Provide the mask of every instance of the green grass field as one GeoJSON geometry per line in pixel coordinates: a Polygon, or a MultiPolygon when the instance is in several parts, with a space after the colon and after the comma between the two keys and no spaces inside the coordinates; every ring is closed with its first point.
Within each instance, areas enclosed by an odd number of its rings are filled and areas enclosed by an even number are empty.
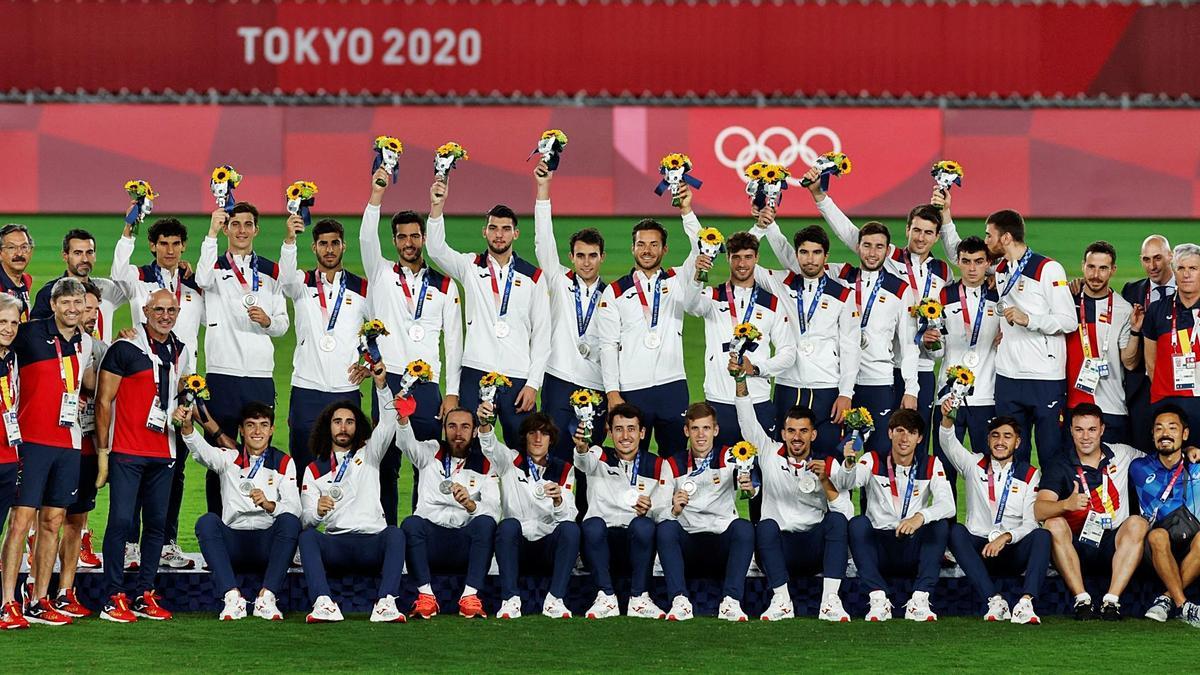
{"type": "MultiPolygon", "coordinates": [[[[851,670],[926,670],[936,663],[954,670],[1011,669],[1021,670],[1082,669],[1085,662],[1125,663],[1131,646],[1194,638],[1181,623],[1162,627],[1144,622],[1125,622],[1119,627],[1092,623],[1085,628],[1055,617],[1039,628],[991,626],[969,619],[943,620],[938,628],[895,622],[883,628],[856,621],[848,626],[829,626],[806,619],[781,626],[729,626],[710,618],[651,632],[644,623],[623,619],[596,625],[562,624],[536,618],[518,622],[519,630],[493,622],[470,624],[450,618],[401,627],[367,625],[363,616],[340,626],[304,629],[297,614],[281,625],[242,623],[278,647],[270,650],[260,638],[253,647],[207,617],[181,617],[171,624],[117,628],[91,620],[63,632],[70,637],[70,661],[59,656],[37,664],[38,670],[75,671],[185,670],[246,671],[270,664],[285,671],[344,670],[459,670],[482,665],[478,655],[469,662],[460,654],[466,641],[474,641],[474,654],[491,656],[487,670],[537,669],[556,671],[594,670],[599,664],[610,670],[679,670],[724,666],[758,669],[764,661],[752,655],[754,648],[771,645],[769,665],[851,670]],[[363,643],[414,639],[417,649],[362,650],[363,643]],[[566,653],[550,655],[545,646],[571,641],[566,653]],[[1065,653],[1059,644],[1078,641],[1079,648],[1065,653]],[[879,661],[879,646],[897,657],[879,661]],[[941,639],[924,639],[931,630],[941,639]],[[1023,647],[1018,660],[1012,647],[1023,647]]],[[[1118,248],[1120,259],[1114,287],[1142,275],[1137,255],[1142,238],[1155,231],[1178,243],[1197,236],[1195,222],[1031,221],[1030,242],[1038,251],[1063,262],[1070,276],[1076,273],[1084,246],[1095,239],[1107,239],[1118,248]]],[[[121,231],[120,216],[0,216],[0,221],[28,223],[38,243],[30,270],[39,286],[62,272],[60,238],[71,227],[84,227],[98,237],[97,275],[107,276],[114,244],[121,231]]],[[[609,249],[602,275],[613,279],[630,269],[629,229],[634,219],[556,219],[562,249],[571,231],[589,225],[605,233],[609,249]]],[[[179,539],[185,550],[197,551],[192,525],[204,509],[202,469],[190,462],[179,539]]],[[[275,374],[278,393],[276,443],[285,444],[293,336],[278,339],[275,374]]],[[[686,360],[692,397],[702,397],[703,327],[691,317],[685,326],[686,360]]],[[[450,242],[462,251],[482,249],[478,218],[451,218],[448,225],[450,242]]],[[[265,218],[256,249],[261,254],[276,259],[283,231],[281,218],[265,218]]],[[[347,268],[362,272],[356,248],[359,215],[343,217],[348,233],[347,268]]],[[[44,642],[45,629],[7,637],[3,654],[44,642]]],[[[187,258],[194,262],[209,220],[203,216],[184,218],[193,236],[187,258]]],[[[679,264],[688,249],[677,224],[669,221],[671,250],[666,264],[679,264]]],[[[1189,650],[1155,650],[1163,665],[1193,666],[1189,650]]],[[[107,509],[107,492],[102,490],[91,526],[100,546],[107,509]]],[[[533,260],[532,218],[517,243],[518,254],[533,260]]],[[[750,225],[747,220],[705,219],[727,234],[750,225]]],[[[407,465],[400,480],[401,514],[405,513],[411,481],[407,465]]],[[[959,221],[962,234],[983,234],[980,221],[959,221]]],[[[782,221],[785,233],[820,219],[808,218],[782,221]]],[[[831,261],[850,260],[850,252],[835,241],[831,261]]],[[[884,219],[902,239],[902,219],[884,219]]],[[[764,246],[763,265],[777,265],[774,256],[764,246]]],[[[115,325],[129,325],[128,310],[121,311],[115,325]]],[[[718,264],[712,282],[722,281],[725,267],[718,264]]],[[[312,254],[303,250],[301,264],[312,265],[312,254]]],[[[134,259],[140,264],[149,260],[144,249],[134,259]]]]}

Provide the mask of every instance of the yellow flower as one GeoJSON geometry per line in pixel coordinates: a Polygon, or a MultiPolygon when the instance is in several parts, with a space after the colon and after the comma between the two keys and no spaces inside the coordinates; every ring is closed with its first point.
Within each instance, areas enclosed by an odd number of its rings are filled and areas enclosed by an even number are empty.
{"type": "Polygon", "coordinates": [[[837,174],[842,175],[849,174],[852,169],[852,164],[850,160],[845,154],[838,152],[832,152],[824,154],[824,156],[834,163],[837,168],[837,174]]]}
{"type": "Polygon", "coordinates": [[[578,389],[573,392],[570,397],[570,403],[574,406],[582,406],[593,405],[599,403],[599,397],[597,393],[588,389],[578,389]]]}
{"type": "Polygon", "coordinates": [[[480,386],[495,386],[499,388],[509,387],[512,385],[511,380],[502,374],[494,371],[484,374],[480,381],[480,386]]]}
{"type": "Polygon", "coordinates": [[[429,380],[431,376],[431,368],[428,363],[422,360],[416,360],[411,362],[407,365],[406,370],[409,375],[425,381],[429,380]]]}
{"type": "Polygon", "coordinates": [[[943,307],[940,302],[931,298],[924,298],[918,306],[919,316],[929,320],[940,318],[943,316],[943,307]]]}
{"type": "Polygon", "coordinates": [[[719,245],[724,242],[724,238],[721,232],[715,228],[710,227],[701,230],[698,236],[702,242],[713,245],[719,245]]]}
{"type": "Polygon", "coordinates": [[[317,186],[312,181],[302,181],[302,195],[307,199],[315,195],[318,191],[317,186]]]}
{"type": "Polygon", "coordinates": [[[744,338],[752,341],[756,341],[761,337],[761,333],[757,327],[748,322],[736,324],[733,330],[733,334],[734,338],[744,338]]]}
{"type": "Polygon", "coordinates": [[[767,169],[768,165],[763,162],[757,162],[748,166],[745,170],[745,175],[752,180],[757,180],[762,178],[767,169]]]}
{"type": "Polygon", "coordinates": [[[690,159],[686,154],[680,153],[671,153],[664,157],[660,164],[661,167],[669,169],[685,168],[685,170],[690,168],[692,163],[690,159]]]}
{"type": "Polygon", "coordinates": [[[559,129],[551,129],[544,132],[540,138],[544,139],[552,137],[556,138],[559,143],[564,146],[568,143],[568,139],[565,133],[559,129]]]}
{"type": "Polygon", "coordinates": [[[962,166],[956,162],[949,160],[945,160],[938,162],[935,166],[935,168],[941,171],[955,174],[962,178],[964,172],[962,166]]]}
{"type": "Polygon", "coordinates": [[[441,146],[436,150],[436,154],[440,156],[453,156],[458,159],[467,160],[469,158],[464,148],[456,142],[447,142],[441,146]]]}
{"type": "Polygon", "coordinates": [[[224,167],[217,167],[212,174],[212,179],[214,182],[221,183],[228,181],[230,178],[230,172],[224,167]]]}
{"type": "Polygon", "coordinates": [[[299,183],[292,183],[287,189],[287,195],[288,199],[299,199],[301,195],[301,188],[299,183]]]}
{"type": "Polygon", "coordinates": [[[384,135],[386,136],[380,136],[375,139],[375,147],[382,149],[388,149],[398,153],[403,153],[403,145],[399,139],[384,135]]]}
{"type": "Polygon", "coordinates": [[[847,411],[844,420],[845,425],[852,429],[864,430],[874,427],[873,419],[868,409],[864,407],[858,407],[847,411]]]}
{"type": "Polygon", "coordinates": [[[742,462],[747,462],[757,454],[757,450],[754,445],[746,441],[742,441],[737,443],[731,448],[731,452],[735,460],[742,462]]]}
{"type": "Polygon", "coordinates": [[[390,334],[381,320],[377,319],[371,319],[363,323],[359,331],[359,336],[370,337],[379,336],[381,335],[386,336],[390,334]]]}

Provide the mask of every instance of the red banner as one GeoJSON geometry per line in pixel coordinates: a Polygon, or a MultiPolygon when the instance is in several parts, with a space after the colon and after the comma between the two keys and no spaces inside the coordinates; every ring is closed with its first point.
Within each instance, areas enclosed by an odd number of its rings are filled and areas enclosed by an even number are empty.
{"type": "MultiPolygon", "coordinates": [[[[464,145],[470,156],[451,174],[449,212],[476,215],[501,202],[528,213],[533,201],[532,162],[525,161],[544,128],[563,128],[570,138],[554,183],[555,212],[564,215],[660,215],[672,212],[669,198],[654,195],[660,158],[671,152],[687,152],[704,186],[696,193],[697,210],[712,215],[746,215],[750,209],[740,171],[752,161],[782,162],[798,173],[821,153],[837,149],[852,157],[853,172],[833,180],[830,191],[847,212],[860,216],[899,216],[929,197],[934,184],[928,170],[937,159],[954,159],[965,166],[964,187],[954,189],[954,213],[978,217],[1000,208],[1015,208],[1036,217],[1153,217],[1194,218],[1200,216],[1200,111],[1012,111],[909,109],[606,108],[462,107],[296,108],[233,106],[0,105],[0,209],[11,212],[120,212],[128,203],[121,187],[126,179],[146,178],[161,194],[155,213],[195,213],[213,210],[207,183],[213,166],[229,163],[246,177],[236,195],[275,215],[284,211],[283,189],[295,179],[313,180],[320,187],[315,213],[358,213],[369,195],[373,137],[383,134],[397,135],[404,143],[399,182],[388,194],[388,208],[426,209],[435,147],[452,139],[464,145]]],[[[785,194],[781,212],[808,217],[816,212],[807,191],[795,184],[785,194]]]]}
{"type": "Polygon", "coordinates": [[[1185,6],[952,4],[596,2],[297,2],[191,2],[11,1],[0,4],[0,24],[7,26],[0,48],[0,81],[5,89],[141,91],[248,91],[450,94],[525,93],[660,94],[800,93],[1009,95],[1162,93],[1200,95],[1200,69],[1192,67],[1200,12],[1185,6]]]}

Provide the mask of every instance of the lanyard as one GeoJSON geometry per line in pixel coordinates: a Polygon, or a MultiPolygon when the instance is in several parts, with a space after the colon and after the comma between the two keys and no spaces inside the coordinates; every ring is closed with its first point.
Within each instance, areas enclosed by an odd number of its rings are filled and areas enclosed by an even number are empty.
{"type": "Polygon", "coordinates": [[[740,322],[737,321],[736,304],[734,294],[734,290],[730,282],[726,282],[726,290],[727,300],[731,319],[735,322],[734,325],[748,322],[753,312],[758,293],[759,286],[756,283],[752,288],[751,293],[743,316],[740,322]]]}
{"type": "MultiPolygon", "coordinates": [[[[1009,470],[1007,474],[1007,478],[1001,495],[994,520],[995,525],[1001,524],[1010,492],[1011,485],[1014,479],[1014,467],[1010,464],[1009,470]]],[[[996,503],[996,498],[994,490],[994,473],[989,466],[988,477],[989,503],[996,503]]]]}
{"type": "Polygon", "coordinates": [[[227,261],[244,291],[250,291],[257,292],[260,287],[260,280],[257,262],[258,262],[257,254],[252,252],[248,264],[251,271],[252,283],[248,286],[246,279],[239,267],[235,262],[232,252],[227,252],[226,257],[227,261]]]}
{"type": "Polygon", "coordinates": [[[17,399],[18,389],[16,380],[17,372],[16,373],[15,360],[13,365],[5,375],[0,380],[0,393],[4,412],[15,410],[17,405],[17,399]]]}
{"type": "MultiPolygon", "coordinates": [[[[253,480],[256,475],[261,468],[264,462],[266,453],[264,452],[259,455],[249,473],[246,477],[249,480],[253,480]]],[[[248,451],[244,451],[247,457],[246,462],[249,466],[249,456],[248,451]]]]}
{"type": "MultiPolygon", "coordinates": [[[[151,266],[155,275],[156,281],[160,288],[170,290],[169,286],[166,283],[160,267],[155,261],[151,266]]],[[[180,272],[177,267],[176,274],[176,280],[174,292],[176,296],[177,303],[181,302],[182,290],[182,277],[180,272]]]]}
{"type": "Polygon", "coordinates": [[[337,296],[332,312],[327,309],[325,294],[322,279],[323,275],[320,270],[313,271],[315,272],[318,294],[323,317],[327,322],[325,332],[331,332],[335,325],[343,303],[347,285],[347,277],[344,270],[341,271],[341,275],[340,284],[337,296]]]}
{"type": "MultiPolygon", "coordinates": [[[[911,288],[915,291],[917,287],[917,283],[916,278],[911,260],[911,253],[905,249],[903,252],[907,275],[909,279],[911,288]]],[[[926,275],[924,291],[918,301],[930,296],[933,275],[931,270],[925,268],[926,275]]]]}
{"type": "Polygon", "coordinates": [[[526,462],[529,474],[534,482],[540,482],[542,474],[541,469],[527,453],[526,458],[526,462]]]}
{"type": "Polygon", "coordinates": [[[689,451],[688,464],[689,471],[688,475],[693,477],[699,475],[708,469],[711,463],[713,451],[710,450],[709,454],[705,456],[699,464],[695,463],[695,457],[689,451]]]}
{"type": "MultiPolygon", "coordinates": [[[[68,357],[64,359],[61,347],[61,341],[57,334],[54,338],[54,342],[61,379],[66,393],[70,394],[75,392],[80,387],[82,376],[82,371],[78,372],[78,378],[74,372],[74,366],[68,357]]],[[[80,348],[76,348],[77,356],[80,348]]]]}
{"type": "Polygon", "coordinates": [[[1183,344],[1183,348],[1180,352],[1179,333],[1177,325],[1177,318],[1179,310],[1190,311],[1183,307],[1181,302],[1177,302],[1178,294],[1174,297],[1172,300],[1172,315],[1171,319],[1172,325],[1171,336],[1172,354],[1186,354],[1200,351],[1200,341],[1196,340],[1198,332],[1195,320],[1190,332],[1190,340],[1183,344]],[[1193,348],[1192,343],[1197,341],[1197,346],[1193,348]]]}
{"type": "MultiPolygon", "coordinates": [[[[661,294],[662,275],[659,272],[656,276],[654,284],[654,298],[649,327],[652,331],[656,328],[658,323],[661,294]]],[[[644,290],[638,275],[634,272],[633,278],[638,295],[643,308],[644,314],[649,307],[644,290]]]]}
{"type": "Polygon", "coordinates": [[[640,450],[635,456],[632,465],[632,473],[629,481],[631,486],[637,486],[638,482],[638,474],[640,466],[641,454],[640,450]]]}
{"type": "Polygon", "coordinates": [[[986,295],[983,288],[979,287],[979,291],[980,297],[974,321],[972,322],[969,317],[966,293],[967,287],[961,286],[962,296],[960,301],[962,308],[962,316],[964,324],[964,333],[967,333],[967,327],[969,327],[970,339],[969,349],[973,349],[977,343],[982,324],[982,319],[985,312],[986,299],[986,295]]]}
{"type": "MultiPolygon", "coordinates": [[[[333,483],[338,483],[342,480],[351,460],[356,452],[350,451],[345,454],[345,455],[339,467],[336,475],[333,480],[333,483]]],[[[331,464],[334,457],[332,450],[331,451],[331,464]]]]}
{"type": "Polygon", "coordinates": [[[1006,297],[1011,291],[1022,274],[1032,255],[1032,249],[1027,248],[1026,252],[1022,256],[1014,267],[1010,275],[1000,296],[1002,298],[1006,297]]]}
{"type": "MultiPolygon", "coordinates": [[[[1086,318],[1086,294],[1081,293],[1079,307],[1079,332],[1083,353],[1085,360],[1093,358],[1091,334],[1086,318]]],[[[1107,352],[1107,334],[1101,339],[1099,327],[1101,317],[1097,307],[1096,316],[1096,338],[1097,348],[1100,358],[1104,358],[1107,352]]],[[[1111,331],[1113,312],[1114,293],[1110,290],[1107,299],[1107,307],[1104,317],[1109,327],[1107,332],[1111,331]]]]}
{"type": "MultiPolygon", "coordinates": [[[[394,270],[398,276],[401,287],[406,297],[409,308],[413,313],[413,321],[419,321],[423,312],[423,305],[425,301],[429,285],[428,270],[424,269],[419,295],[414,306],[413,298],[404,273],[400,265],[396,263],[394,270]]],[[[493,280],[493,286],[495,286],[494,278],[493,280]]]]}
{"type": "MultiPolygon", "coordinates": [[[[1115,512],[1115,508],[1109,495],[1109,480],[1107,472],[1100,468],[1102,476],[1102,480],[1100,500],[1102,505],[1109,516],[1113,516],[1115,512]]],[[[1089,510],[1091,510],[1091,490],[1082,467],[1076,467],[1077,474],[1085,490],[1089,497],[1089,510]]]]}
{"type": "Polygon", "coordinates": [[[575,278],[573,288],[577,320],[577,332],[579,337],[584,336],[590,323],[594,311],[597,305],[601,291],[600,282],[597,280],[597,286],[590,299],[588,308],[585,315],[583,310],[580,283],[577,277],[575,278]]]}
{"type": "Polygon", "coordinates": [[[488,260],[488,267],[494,299],[494,302],[499,302],[498,314],[498,318],[502,319],[506,316],[515,274],[515,270],[511,258],[509,269],[505,279],[505,286],[502,298],[501,298],[496,277],[496,272],[489,255],[488,260]]]}
{"type": "MultiPolygon", "coordinates": [[[[916,461],[909,468],[906,490],[901,511],[899,516],[901,520],[906,518],[915,486],[916,480],[913,474],[916,470],[916,461]]],[[[892,458],[889,454],[887,461],[887,467],[889,483],[894,505],[898,506],[899,496],[896,484],[896,476],[892,458]]]]}
{"type": "Polygon", "coordinates": [[[865,331],[877,296],[881,288],[883,279],[883,270],[877,271],[877,278],[865,308],[862,303],[862,286],[861,281],[863,273],[861,271],[856,280],[856,305],[861,317],[860,324],[860,331],[865,331]]]}
{"type": "MultiPolygon", "coordinates": [[[[1155,508],[1153,520],[1157,520],[1157,513],[1171,493],[1175,484],[1181,475],[1185,465],[1186,458],[1181,457],[1177,467],[1174,472],[1171,479],[1157,501],[1158,503],[1155,508]]],[[[1185,502],[1184,508],[1188,508],[1185,502]]]]}
{"type": "Polygon", "coordinates": [[[797,308],[799,319],[800,331],[802,335],[807,333],[808,327],[811,322],[823,293],[828,276],[822,275],[815,290],[813,298],[810,307],[805,311],[803,299],[804,285],[802,280],[800,287],[797,291],[797,308]]]}

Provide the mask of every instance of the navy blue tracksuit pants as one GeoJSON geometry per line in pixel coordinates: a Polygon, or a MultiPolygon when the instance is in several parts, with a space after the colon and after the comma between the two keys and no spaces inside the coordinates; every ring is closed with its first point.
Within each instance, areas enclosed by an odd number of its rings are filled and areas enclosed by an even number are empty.
{"type": "MultiPolygon", "coordinates": [[[[874,423],[874,427],[864,445],[864,451],[890,452],[891,445],[887,430],[890,417],[895,408],[894,388],[889,385],[858,385],[855,390],[855,394],[852,401],[852,407],[866,407],[871,415],[874,423]]],[[[844,433],[848,438],[849,432],[848,428],[844,433]]]]}
{"type": "MultiPolygon", "coordinates": [[[[573,439],[578,423],[569,399],[571,394],[582,386],[567,381],[546,373],[541,393],[541,410],[551,417],[559,431],[558,441],[551,449],[552,455],[569,463],[574,461],[574,443],[573,439]]],[[[593,421],[593,428],[591,439],[593,445],[602,446],[607,434],[606,426],[607,416],[607,397],[601,390],[601,402],[598,407],[597,414],[593,421]]],[[[582,474],[578,474],[576,478],[580,478],[582,474]]]]}
{"type": "MultiPolygon", "coordinates": [[[[926,430],[924,447],[928,447],[930,436],[929,431],[933,414],[936,379],[933,371],[917,371],[919,390],[917,397],[917,411],[925,422],[926,430]]],[[[899,409],[905,390],[904,383],[900,371],[897,367],[894,371],[894,409],[899,409]]]]}
{"type": "Polygon", "coordinates": [[[760,566],[766,574],[770,588],[774,589],[788,584],[790,576],[811,576],[819,572],[826,579],[841,579],[845,577],[848,555],[847,532],[847,519],[841,513],[829,512],[821,522],[808,531],[785,532],[774,519],[761,520],[756,527],[756,547],[760,566]]]}
{"type": "Polygon", "coordinates": [[[507,518],[500,521],[496,530],[495,554],[498,567],[502,599],[519,597],[518,576],[522,566],[528,572],[531,568],[543,574],[549,572],[552,577],[548,593],[560,599],[565,599],[571,574],[579,554],[580,528],[574,521],[560,522],[551,533],[537,540],[530,541],[523,536],[520,522],[514,518],[507,518]]]}
{"type": "Polygon", "coordinates": [[[132,531],[139,495],[141,499],[141,558],[134,586],[128,588],[124,582],[124,570],[121,564],[107,564],[103,566],[108,595],[126,592],[130,597],[155,588],[155,580],[164,543],[167,510],[176,460],[141,457],[112,451],[109,462],[109,512],[102,550],[105,561],[122,561],[124,556],[124,547],[127,540],[138,540],[137,533],[132,531]]]}
{"type": "Polygon", "coordinates": [[[200,549],[213,576],[214,589],[220,598],[230,590],[238,589],[234,570],[264,574],[263,587],[278,596],[282,593],[286,575],[296,550],[301,527],[300,519],[289,513],[279,514],[269,528],[258,530],[240,530],[229,527],[215,513],[205,513],[196,521],[195,530],[200,549]]]}
{"type": "MultiPolygon", "coordinates": [[[[409,392],[418,405],[410,421],[414,434],[419,441],[440,439],[442,435],[442,422],[439,415],[443,399],[437,382],[416,383],[409,392]]],[[[403,458],[398,446],[392,443],[380,464],[380,495],[386,523],[390,525],[398,525],[398,481],[403,458]]],[[[400,392],[402,375],[389,372],[387,376],[388,387],[394,395],[400,392]]],[[[372,421],[378,423],[380,406],[377,393],[372,386],[372,421]]],[[[418,475],[414,470],[411,509],[416,510],[418,475]]]]}
{"type": "Polygon", "coordinates": [[[1019,380],[997,375],[995,387],[996,412],[997,416],[1012,416],[1022,425],[1021,442],[1014,456],[1015,461],[1031,463],[1032,439],[1036,439],[1039,466],[1051,466],[1054,462],[1064,458],[1061,427],[1066,403],[1066,380],[1019,380]]]}
{"type": "Polygon", "coordinates": [[[775,418],[775,437],[781,436],[787,414],[793,406],[800,405],[807,407],[813,411],[817,420],[817,437],[812,446],[813,458],[820,458],[831,456],[840,457],[841,453],[838,449],[838,441],[841,435],[841,428],[831,420],[833,406],[838,396],[837,387],[819,389],[797,388],[776,384],[774,394],[775,418]]]}
{"type": "MultiPolygon", "coordinates": [[[[248,403],[257,402],[273,407],[276,403],[276,391],[273,378],[265,377],[245,377],[210,373],[205,377],[211,393],[211,398],[203,404],[224,433],[236,441],[239,435],[239,418],[241,409],[248,403]]],[[[206,471],[206,502],[208,511],[220,514],[222,509],[219,478],[214,471],[206,471]]],[[[214,444],[215,439],[206,437],[209,442],[214,444]]]]}
{"type": "Polygon", "coordinates": [[[1035,529],[1019,541],[1005,546],[996,558],[983,559],[980,552],[989,541],[985,538],[972,535],[964,525],[955,523],[950,529],[949,546],[956,560],[981,600],[985,602],[998,593],[989,572],[993,571],[1006,575],[1023,574],[1024,580],[1022,594],[1034,597],[1039,595],[1050,564],[1051,554],[1051,536],[1049,530],[1035,529]]]}
{"type": "Polygon", "coordinates": [[[655,522],[647,516],[637,516],[630,521],[628,527],[609,527],[601,517],[592,517],[584,520],[581,527],[582,545],[584,560],[599,591],[615,595],[612,579],[613,568],[630,577],[630,596],[635,597],[647,592],[655,551],[655,522]]]}
{"type": "Polygon", "coordinates": [[[651,440],[651,429],[658,448],[658,456],[664,458],[671,457],[683,451],[686,447],[683,417],[689,405],[689,393],[686,379],[630,391],[622,391],[621,396],[626,402],[635,406],[643,413],[648,434],[640,445],[640,450],[648,450],[651,440]]]}
{"type": "Polygon", "coordinates": [[[495,544],[496,522],[491,516],[482,516],[474,518],[461,528],[451,528],[439,526],[420,516],[413,515],[403,519],[402,528],[406,538],[408,571],[417,586],[431,583],[431,566],[457,571],[466,568],[465,584],[479,590],[483,589],[495,544]]]}
{"type": "Polygon", "coordinates": [[[885,580],[885,575],[916,575],[913,591],[932,592],[936,586],[940,572],[940,565],[946,550],[950,521],[946,519],[927,523],[910,536],[897,538],[896,531],[875,529],[865,514],[853,518],[849,521],[848,532],[850,549],[856,564],[862,585],[868,591],[882,590],[890,596],[891,592],[885,580]]]}
{"type": "MultiPolygon", "coordinates": [[[[744,439],[738,420],[735,405],[708,401],[708,404],[714,408],[719,431],[714,443],[714,447],[719,448],[733,445],[744,439]]],[[[773,438],[779,437],[775,422],[775,413],[773,401],[768,400],[754,405],[755,415],[760,425],[768,435],[773,438]]]]}
{"type": "Polygon", "coordinates": [[[4,526],[9,511],[15,503],[17,491],[18,462],[0,464],[0,534],[4,533],[4,526]]]}
{"type": "Polygon", "coordinates": [[[687,533],[677,520],[665,520],[657,526],[657,548],[667,587],[669,598],[687,594],[685,566],[690,565],[693,577],[710,576],[724,572],[723,595],[741,601],[744,593],[746,575],[754,554],[754,527],[747,519],[736,519],[721,533],[687,533]]]}
{"type": "Polygon", "coordinates": [[[405,536],[398,527],[390,526],[374,534],[350,533],[331,535],[312,529],[306,529],[300,534],[298,544],[311,602],[315,602],[319,596],[332,596],[327,577],[327,569],[345,572],[381,575],[377,599],[387,596],[399,597],[405,558],[405,536]]]}

